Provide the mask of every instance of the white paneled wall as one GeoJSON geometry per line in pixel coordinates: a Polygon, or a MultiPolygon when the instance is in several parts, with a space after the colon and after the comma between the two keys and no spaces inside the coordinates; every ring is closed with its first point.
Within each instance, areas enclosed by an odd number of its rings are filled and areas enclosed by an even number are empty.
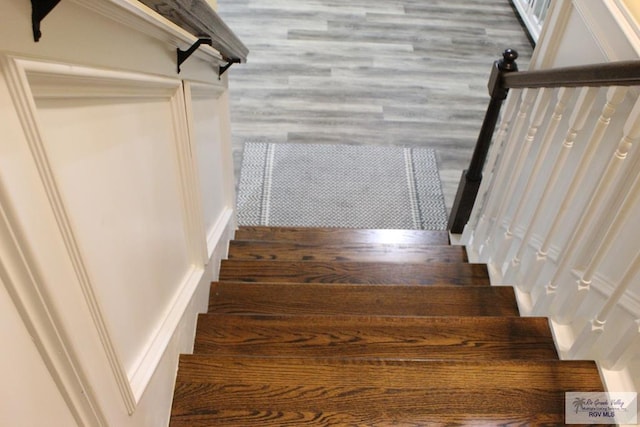
{"type": "Polygon", "coordinates": [[[11,0],[0,5],[0,114],[3,134],[0,143],[0,304],[11,308],[6,314],[12,335],[3,334],[5,348],[0,361],[7,370],[11,368],[25,379],[3,402],[11,411],[0,410],[1,425],[163,426],[167,425],[178,354],[191,351],[196,315],[208,308],[208,285],[217,275],[217,268],[235,228],[233,171],[231,155],[226,78],[218,79],[219,52],[205,45],[184,64],[182,74],[176,74],[175,49],[188,47],[196,38],[132,0],[62,2],[43,22],[41,42],[32,42],[29,2],[11,0]],[[29,417],[19,417],[30,409],[29,417]]]}
{"type": "MultiPolygon", "coordinates": [[[[474,260],[489,263],[494,283],[514,285],[517,290],[521,312],[526,315],[545,315],[551,317],[558,346],[563,357],[597,359],[610,391],[638,391],[640,387],[640,250],[637,220],[640,210],[640,92],[637,87],[606,87],[601,88],[569,88],[514,91],[510,94],[489,158],[479,196],[463,236],[474,260]]],[[[614,1],[595,2],[555,2],[548,16],[549,22],[534,54],[532,69],[640,58],[640,41],[629,28],[635,25],[614,1]]]]}

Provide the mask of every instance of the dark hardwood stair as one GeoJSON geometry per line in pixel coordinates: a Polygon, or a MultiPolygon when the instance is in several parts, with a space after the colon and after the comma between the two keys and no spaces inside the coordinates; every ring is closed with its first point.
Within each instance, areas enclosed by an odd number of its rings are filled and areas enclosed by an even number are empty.
{"type": "Polygon", "coordinates": [[[258,282],[264,281],[277,282],[308,283],[345,283],[382,284],[386,283],[405,284],[478,286],[490,286],[487,269],[484,264],[451,263],[405,264],[376,262],[372,263],[362,262],[319,262],[255,261],[233,260],[222,260],[219,280],[258,282]]]}
{"type": "Polygon", "coordinates": [[[374,426],[381,425],[477,425],[481,422],[486,425],[561,425],[564,414],[564,393],[568,390],[601,391],[602,387],[595,363],[583,361],[529,360],[461,361],[457,360],[433,361],[399,360],[323,359],[244,357],[229,357],[205,355],[190,355],[181,358],[176,393],[176,403],[173,408],[173,427],[221,425],[229,426],[338,425],[374,426]]]}
{"type": "Polygon", "coordinates": [[[377,230],[355,229],[329,228],[270,227],[257,227],[240,227],[235,236],[235,240],[251,240],[308,243],[331,244],[329,245],[342,244],[367,243],[378,244],[410,244],[433,245],[446,245],[450,244],[448,234],[438,231],[408,230],[377,230]]]}
{"type": "Polygon", "coordinates": [[[214,282],[210,292],[209,312],[214,313],[241,314],[290,314],[347,315],[434,316],[461,315],[478,316],[519,316],[514,290],[510,287],[444,286],[440,287],[399,285],[320,284],[228,282],[214,282]]]}
{"type": "Polygon", "coordinates": [[[511,287],[490,286],[486,265],[468,264],[464,249],[449,246],[447,233],[398,230],[365,230],[241,227],[230,245],[229,258],[221,263],[219,282],[212,283],[208,313],[199,316],[193,355],[181,355],[170,426],[255,426],[520,425],[564,425],[565,391],[603,391],[603,385],[594,361],[559,361],[548,321],[544,318],[520,317],[514,291],[511,287]]]}
{"type": "Polygon", "coordinates": [[[428,359],[557,359],[557,354],[546,318],[520,317],[474,317],[470,316],[426,317],[287,315],[261,315],[257,316],[205,314],[199,317],[194,353],[200,354],[269,356],[383,358],[391,359],[406,358],[413,360],[428,359]]]}
{"type": "Polygon", "coordinates": [[[259,260],[282,261],[313,261],[326,262],[337,261],[423,263],[464,263],[468,261],[465,249],[461,246],[428,245],[408,244],[386,244],[356,243],[337,245],[271,241],[237,240],[230,243],[228,257],[232,260],[259,260]]]}

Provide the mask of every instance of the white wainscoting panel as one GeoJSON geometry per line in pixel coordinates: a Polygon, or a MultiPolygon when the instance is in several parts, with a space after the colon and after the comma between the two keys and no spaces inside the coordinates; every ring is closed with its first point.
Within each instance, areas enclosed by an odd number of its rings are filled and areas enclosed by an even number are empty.
{"type": "Polygon", "coordinates": [[[70,225],[72,239],[76,241],[90,291],[99,303],[93,316],[105,323],[108,342],[112,345],[127,376],[136,402],[140,399],[184,311],[203,276],[206,260],[198,194],[194,184],[194,161],[186,126],[186,116],[181,82],[176,80],[87,68],[23,61],[35,101],[39,125],[46,152],[70,225]]]}
{"type": "Polygon", "coordinates": [[[178,356],[192,349],[197,313],[207,311],[209,284],[215,278],[235,228],[226,76],[218,80],[217,66],[223,62],[218,52],[206,45],[198,49],[177,75],[175,49],[188,47],[197,38],[132,0],[75,0],[60,3],[42,22],[43,39],[34,44],[31,32],[31,4],[20,0],[0,1],[0,130],[0,301],[3,325],[10,325],[2,339],[11,349],[2,353],[3,367],[15,370],[1,374],[10,398],[0,403],[0,425],[30,425],[154,427],[168,424],[178,356]],[[194,107],[184,86],[197,81],[196,127],[192,121],[194,107]],[[9,386],[18,376],[24,380],[18,387],[9,386]]]}
{"type": "Polygon", "coordinates": [[[157,307],[166,305],[176,292],[176,284],[183,283],[191,272],[180,199],[176,161],[173,146],[173,122],[168,99],[130,99],[121,103],[94,98],[70,99],[36,99],[39,119],[46,143],[46,148],[95,290],[122,361],[129,371],[152,334],[147,325],[155,325],[160,319],[157,307]]]}
{"type": "Polygon", "coordinates": [[[233,208],[232,202],[227,185],[219,185],[225,182],[225,176],[232,161],[227,130],[227,109],[226,98],[221,96],[221,88],[211,85],[185,83],[185,90],[186,100],[190,114],[189,123],[197,154],[198,177],[202,196],[202,205],[205,230],[207,236],[209,256],[211,255],[217,240],[216,231],[219,227],[219,221],[226,221],[226,217],[233,208]]]}

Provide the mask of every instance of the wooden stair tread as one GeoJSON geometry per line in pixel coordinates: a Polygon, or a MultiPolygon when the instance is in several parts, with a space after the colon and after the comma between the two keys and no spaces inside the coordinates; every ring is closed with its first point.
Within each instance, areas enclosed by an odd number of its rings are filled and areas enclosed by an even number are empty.
{"type": "Polygon", "coordinates": [[[222,425],[245,425],[255,417],[256,425],[283,425],[283,419],[298,417],[294,425],[327,425],[327,417],[331,417],[333,425],[355,424],[360,425],[422,425],[433,422],[465,422],[517,419],[533,424],[540,421],[563,424],[565,414],[565,391],[604,391],[595,363],[584,361],[524,361],[520,360],[472,361],[447,360],[423,361],[380,361],[345,359],[295,359],[287,358],[195,356],[181,356],[172,415],[172,426],[222,425]]]}
{"type": "Polygon", "coordinates": [[[341,245],[248,240],[237,240],[230,242],[228,259],[294,261],[350,261],[418,263],[427,262],[468,262],[465,249],[461,246],[446,246],[395,244],[347,243],[341,245]]]}
{"type": "Polygon", "coordinates": [[[382,230],[360,229],[288,227],[241,226],[236,232],[235,239],[240,240],[268,240],[334,244],[351,243],[400,243],[409,244],[414,243],[432,245],[445,245],[449,244],[448,232],[444,231],[414,230],[382,230]]]}
{"type": "Polygon", "coordinates": [[[200,354],[317,357],[402,358],[417,359],[462,358],[483,359],[558,359],[547,318],[521,317],[401,317],[289,315],[255,316],[221,315],[204,314],[199,316],[194,352],[200,354]]]}
{"type": "Polygon", "coordinates": [[[316,262],[258,261],[222,260],[220,274],[220,281],[226,280],[256,282],[260,281],[281,282],[314,283],[361,283],[365,284],[386,283],[399,283],[433,285],[489,286],[490,282],[486,265],[482,264],[437,263],[425,264],[412,264],[352,262],[316,262]]]}
{"type": "Polygon", "coordinates": [[[209,312],[214,313],[243,314],[291,314],[356,315],[425,316],[519,316],[513,287],[489,287],[473,286],[467,287],[445,286],[440,287],[396,285],[328,284],[263,283],[235,282],[228,282],[214,282],[211,289],[209,305],[209,312]]]}
{"type": "Polygon", "coordinates": [[[520,318],[513,287],[490,286],[486,265],[466,263],[464,248],[447,246],[448,233],[401,230],[365,230],[241,227],[229,250],[230,259],[222,261],[219,282],[212,283],[208,313],[199,316],[193,356],[181,356],[171,416],[171,427],[225,426],[382,425],[563,425],[565,418],[565,391],[602,391],[604,388],[595,362],[559,361],[547,318],[520,318]]]}

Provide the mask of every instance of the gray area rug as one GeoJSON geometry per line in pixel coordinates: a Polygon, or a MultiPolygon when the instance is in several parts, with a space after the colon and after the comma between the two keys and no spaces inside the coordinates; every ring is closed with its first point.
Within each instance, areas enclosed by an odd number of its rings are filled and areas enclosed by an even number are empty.
{"type": "Polygon", "coordinates": [[[446,230],[447,216],[434,149],[376,146],[301,144],[245,143],[238,197],[238,220],[240,225],[294,226],[315,227],[446,230]]]}

